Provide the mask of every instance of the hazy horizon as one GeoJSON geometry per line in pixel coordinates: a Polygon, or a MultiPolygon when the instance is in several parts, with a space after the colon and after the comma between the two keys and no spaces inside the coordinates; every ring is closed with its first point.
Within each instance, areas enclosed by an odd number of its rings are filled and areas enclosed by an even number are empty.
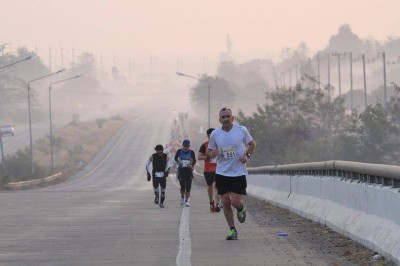
{"type": "Polygon", "coordinates": [[[65,1],[37,0],[33,1],[21,0],[10,1],[0,0],[0,44],[7,43],[5,52],[13,52],[18,47],[25,46],[30,50],[36,51],[45,63],[49,64],[49,53],[54,66],[71,62],[73,58],[85,51],[93,53],[103,66],[107,69],[115,63],[123,68],[148,68],[148,72],[152,71],[159,58],[169,58],[168,66],[172,72],[180,68],[196,73],[215,73],[216,65],[221,53],[227,52],[227,35],[231,40],[231,52],[236,61],[242,61],[255,58],[269,58],[275,61],[279,60],[279,53],[286,47],[294,49],[304,41],[312,54],[327,46],[330,36],[335,35],[342,24],[349,24],[353,32],[361,38],[371,37],[381,42],[392,36],[399,36],[400,14],[400,1],[396,0],[379,1],[361,0],[346,1],[342,0],[307,0],[303,1],[283,0],[278,2],[257,0],[244,2],[223,0],[219,1],[206,0],[201,2],[172,0],[168,1],[142,0],[131,1],[127,0],[109,1],[105,0],[65,1]]]}

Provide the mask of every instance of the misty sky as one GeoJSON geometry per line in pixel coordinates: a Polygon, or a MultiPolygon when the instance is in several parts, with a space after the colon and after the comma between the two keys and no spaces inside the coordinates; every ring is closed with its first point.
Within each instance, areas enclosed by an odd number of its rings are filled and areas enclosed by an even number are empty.
{"type": "Polygon", "coordinates": [[[146,57],[151,55],[215,57],[221,52],[226,51],[226,37],[229,33],[233,43],[232,50],[236,58],[270,57],[276,61],[283,47],[296,48],[300,42],[305,41],[313,54],[326,46],[332,34],[336,34],[341,24],[349,24],[355,34],[362,38],[372,37],[380,41],[385,41],[387,36],[400,36],[400,0],[255,0],[242,1],[236,0],[200,0],[70,0],[66,1],[54,0],[0,0],[0,43],[11,43],[7,48],[11,50],[23,45],[33,50],[37,48],[39,53],[45,53],[50,45],[55,49],[74,49],[99,53],[105,56],[119,56],[146,57]]]}

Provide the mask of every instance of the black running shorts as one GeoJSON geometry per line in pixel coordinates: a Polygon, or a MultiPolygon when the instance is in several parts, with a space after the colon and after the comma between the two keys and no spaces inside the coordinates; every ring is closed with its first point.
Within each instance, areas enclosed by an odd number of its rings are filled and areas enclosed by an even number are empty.
{"type": "Polygon", "coordinates": [[[228,192],[232,192],[237,194],[246,195],[247,182],[246,177],[245,175],[234,177],[230,177],[217,174],[216,175],[216,186],[219,195],[223,195],[227,193],[228,192]]]}
{"type": "Polygon", "coordinates": [[[212,185],[215,180],[216,175],[215,172],[204,172],[204,177],[208,186],[212,185]]]}

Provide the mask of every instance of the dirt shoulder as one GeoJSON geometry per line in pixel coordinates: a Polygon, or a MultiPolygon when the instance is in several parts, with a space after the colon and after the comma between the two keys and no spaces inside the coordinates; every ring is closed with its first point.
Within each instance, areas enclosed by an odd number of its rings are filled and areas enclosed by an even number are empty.
{"type": "Polygon", "coordinates": [[[257,224],[262,227],[274,228],[278,231],[287,233],[291,241],[296,243],[294,246],[301,248],[307,247],[306,250],[313,250],[315,256],[320,257],[329,262],[329,265],[363,265],[380,266],[395,265],[392,263],[388,262],[382,257],[376,260],[373,259],[375,253],[352,240],[339,234],[327,227],[316,222],[304,218],[285,209],[283,209],[265,201],[251,197],[246,197],[245,203],[249,212],[257,224]]]}
{"type": "MultiPolygon", "coordinates": [[[[95,121],[71,123],[64,127],[57,130],[53,133],[53,154],[54,170],[51,174],[51,148],[48,137],[36,140],[33,147],[35,158],[36,171],[41,170],[40,178],[27,178],[22,174],[17,175],[10,170],[10,177],[1,189],[10,189],[15,190],[32,188],[38,186],[46,186],[60,182],[75,174],[81,170],[83,165],[89,163],[116,132],[116,131],[128,121],[119,117],[109,119],[101,119],[95,121]],[[54,173],[57,178],[52,178],[54,173]]],[[[16,168],[23,168],[27,166],[21,164],[21,158],[17,157],[13,159],[16,163],[8,162],[9,166],[14,164],[16,168]]],[[[30,160],[29,162],[29,170],[30,168],[30,160]]]]}

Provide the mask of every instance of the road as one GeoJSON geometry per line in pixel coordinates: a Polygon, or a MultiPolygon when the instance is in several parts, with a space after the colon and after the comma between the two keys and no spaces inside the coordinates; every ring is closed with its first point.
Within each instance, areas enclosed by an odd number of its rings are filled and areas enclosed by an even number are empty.
{"type": "Polygon", "coordinates": [[[150,113],[140,115],[118,131],[109,143],[83,171],[64,182],[50,187],[21,191],[0,193],[0,265],[14,266],[35,265],[147,265],[287,265],[331,265],[332,257],[320,256],[309,247],[276,235],[277,228],[266,228],[256,221],[250,211],[245,224],[237,224],[240,239],[236,241],[226,241],[227,226],[222,213],[209,213],[205,187],[198,185],[193,185],[191,207],[182,208],[178,204],[178,187],[175,178],[169,177],[167,185],[165,209],[161,209],[152,202],[154,198],[151,185],[146,181],[145,162],[153,151],[154,144],[168,142],[169,130],[172,120],[167,113],[154,110],[150,113]]]}

